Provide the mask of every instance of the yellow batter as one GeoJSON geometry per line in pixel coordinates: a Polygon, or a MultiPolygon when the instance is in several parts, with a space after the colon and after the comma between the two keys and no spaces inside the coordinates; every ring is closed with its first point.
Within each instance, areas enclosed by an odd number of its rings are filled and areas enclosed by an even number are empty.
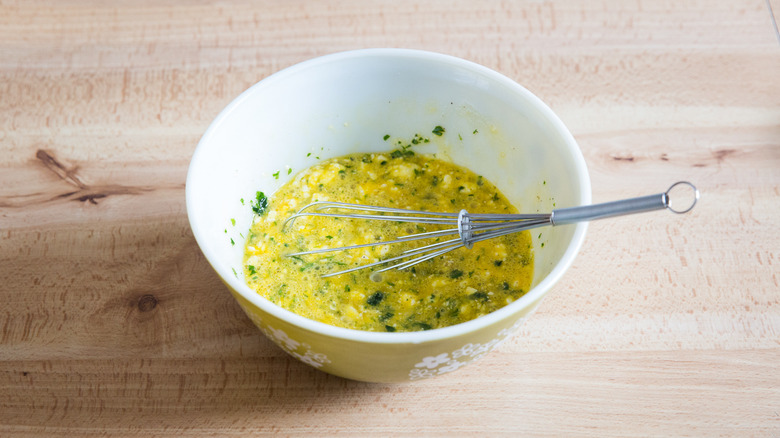
{"type": "Polygon", "coordinates": [[[530,232],[526,231],[477,243],[472,249],[461,248],[403,271],[384,271],[379,282],[371,280],[372,268],[323,279],[319,276],[387,258],[422,243],[399,244],[288,258],[285,254],[322,248],[353,245],[438,229],[434,226],[354,219],[300,218],[282,231],[283,221],[306,204],[316,201],[337,201],[430,211],[457,212],[463,208],[472,213],[516,213],[515,209],[490,182],[468,170],[428,155],[417,155],[407,147],[384,154],[358,154],[327,160],[301,172],[269,198],[266,209],[262,198],[255,205],[256,216],[247,240],[244,263],[244,274],[250,287],[277,305],[311,319],[346,328],[385,332],[426,330],[458,324],[497,310],[523,295],[530,286],[533,270],[530,232]]]}

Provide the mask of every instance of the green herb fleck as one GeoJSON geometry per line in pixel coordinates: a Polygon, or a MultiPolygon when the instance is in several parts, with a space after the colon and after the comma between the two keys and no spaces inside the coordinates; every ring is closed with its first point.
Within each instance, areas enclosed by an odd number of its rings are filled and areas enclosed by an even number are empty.
{"type": "Polygon", "coordinates": [[[386,141],[391,137],[389,136],[391,135],[387,134],[385,136],[384,134],[383,140],[386,141]]]}
{"type": "Polygon", "coordinates": [[[374,306],[378,305],[384,298],[384,293],[380,291],[375,292],[375,293],[368,297],[367,302],[368,305],[374,306]]]}
{"type": "Polygon", "coordinates": [[[333,236],[328,235],[324,236],[328,239],[333,239],[333,236]]]}
{"type": "Polygon", "coordinates": [[[233,218],[230,219],[232,226],[235,226],[236,222],[237,221],[233,218]]]}
{"type": "Polygon", "coordinates": [[[500,267],[502,265],[503,261],[501,260],[496,260],[495,259],[494,264],[496,267],[500,267]]]}
{"type": "Polygon", "coordinates": [[[280,171],[278,171],[272,174],[272,176],[276,179],[280,178],[279,177],[280,171]]]}
{"type": "Polygon", "coordinates": [[[231,238],[230,237],[230,242],[233,247],[235,244],[234,240],[231,238]]]}
{"type": "Polygon", "coordinates": [[[268,200],[266,196],[265,196],[263,192],[258,191],[256,194],[256,200],[251,203],[251,207],[255,214],[260,215],[264,213],[267,208],[268,204],[268,200]]]}
{"type": "Polygon", "coordinates": [[[474,300],[480,300],[484,302],[488,300],[488,295],[484,292],[479,291],[473,293],[469,295],[469,299],[470,298],[474,300]]]}
{"type": "Polygon", "coordinates": [[[247,268],[251,276],[256,274],[256,267],[252,265],[247,265],[247,268]]]}
{"type": "Polygon", "coordinates": [[[387,332],[395,332],[396,330],[396,328],[392,326],[386,325],[385,324],[385,328],[387,332]]]}
{"type": "Polygon", "coordinates": [[[460,270],[454,269],[456,270],[452,270],[449,275],[450,278],[455,279],[461,277],[463,274],[464,273],[460,270]]]}
{"type": "Polygon", "coordinates": [[[245,204],[244,199],[245,198],[240,198],[240,201],[243,206],[245,204]]]}
{"type": "Polygon", "coordinates": [[[432,133],[438,136],[442,136],[445,131],[445,129],[441,126],[437,125],[433,130],[432,133]]]}
{"type": "Polygon", "coordinates": [[[287,173],[289,175],[291,174],[292,170],[291,168],[288,168],[287,173]]]}
{"type": "Polygon", "coordinates": [[[477,134],[478,132],[478,131],[476,128],[473,132],[473,134],[477,134]]]}
{"type": "Polygon", "coordinates": [[[306,157],[307,157],[311,156],[311,152],[307,153],[306,157]]]}

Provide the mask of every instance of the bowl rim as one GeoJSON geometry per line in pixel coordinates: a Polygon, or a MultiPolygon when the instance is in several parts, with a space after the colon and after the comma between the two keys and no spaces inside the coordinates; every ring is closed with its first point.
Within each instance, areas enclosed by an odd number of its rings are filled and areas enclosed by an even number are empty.
{"type": "Polygon", "coordinates": [[[578,177],[579,195],[585,205],[591,202],[591,187],[588,170],[582,152],[573,136],[561,120],[542,100],[518,83],[503,74],[474,62],[450,55],[415,49],[389,48],[374,48],[337,52],[310,59],[285,68],[262,79],[246,90],[228,104],[211,123],[201,138],[190,161],[185,186],[185,197],[189,223],[198,245],[211,266],[228,286],[254,306],[280,320],[305,330],[341,340],[375,344],[419,344],[453,338],[488,327],[519,312],[544,296],[560,279],[572,264],[584,241],[588,223],[576,223],[572,239],[561,258],[546,277],[519,299],[486,315],[459,324],[430,330],[413,332],[374,332],[338,327],[306,318],[283,308],[264,298],[235,276],[228,266],[221,266],[205,244],[206,237],[194,214],[191,200],[195,195],[192,191],[192,180],[196,177],[195,169],[200,168],[202,151],[207,147],[214,132],[235,109],[250,97],[277,82],[306,70],[326,64],[361,58],[391,58],[445,64],[471,71],[512,90],[530,102],[557,130],[571,150],[578,177]]]}

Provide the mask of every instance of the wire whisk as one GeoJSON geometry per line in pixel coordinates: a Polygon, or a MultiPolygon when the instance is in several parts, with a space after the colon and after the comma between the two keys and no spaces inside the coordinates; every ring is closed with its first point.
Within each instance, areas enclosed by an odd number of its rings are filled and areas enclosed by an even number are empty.
{"type": "Polygon", "coordinates": [[[286,258],[384,245],[388,245],[446,236],[458,236],[452,239],[422,246],[405,251],[400,255],[321,276],[325,278],[395,262],[391,265],[374,271],[378,273],[393,269],[402,270],[463,247],[470,249],[474,243],[522,231],[545,226],[556,226],[644,212],[666,209],[678,214],[688,213],[700,198],[699,190],[690,182],[679,180],[662,193],[599,204],[558,209],[550,213],[530,214],[474,214],[462,209],[459,213],[445,212],[431,212],[336,202],[316,202],[306,205],[283,223],[282,230],[300,217],[322,217],[407,222],[422,224],[447,225],[451,228],[402,236],[395,239],[348,246],[321,249],[285,254],[286,258]],[[686,209],[673,208],[670,192],[681,185],[692,189],[692,201],[686,209]],[[362,213],[324,212],[330,210],[353,211],[362,213]]]}

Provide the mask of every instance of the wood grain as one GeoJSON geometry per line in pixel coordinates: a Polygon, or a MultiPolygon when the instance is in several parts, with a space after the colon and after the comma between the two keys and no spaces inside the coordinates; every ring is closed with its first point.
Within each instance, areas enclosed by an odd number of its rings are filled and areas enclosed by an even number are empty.
{"type": "Polygon", "coordinates": [[[608,436],[780,436],[780,233],[780,41],[773,23],[780,5],[766,0],[541,2],[397,1],[270,2],[140,1],[127,4],[95,0],[0,2],[0,336],[0,436],[244,436],[250,434],[369,436],[455,435],[608,436]],[[520,82],[547,102],[573,131],[588,163],[596,202],[664,190],[673,180],[690,179],[702,189],[701,203],[689,216],[651,215],[592,223],[583,250],[566,276],[516,335],[475,366],[431,380],[405,385],[374,385],[343,380],[319,372],[286,356],[251,325],[204,260],[188,228],[183,193],[187,164],[200,136],[217,113],[244,89],[277,70],[318,55],[364,47],[409,47],[443,52],[479,62],[520,82]]]}

